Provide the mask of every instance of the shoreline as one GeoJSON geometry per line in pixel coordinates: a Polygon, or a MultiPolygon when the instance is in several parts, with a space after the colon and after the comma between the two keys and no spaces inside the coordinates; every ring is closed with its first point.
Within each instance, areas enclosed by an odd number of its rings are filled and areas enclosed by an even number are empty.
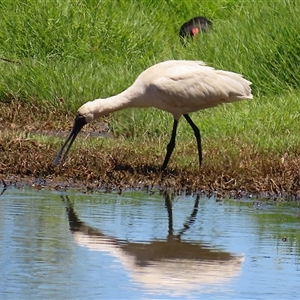
{"type": "MultiPolygon", "coordinates": [[[[201,193],[209,195],[215,195],[220,198],[229,197],[235,198],[250,197],[281,199],[300,201],[300,158],[297,154],[285,153],[283,155],[271,153],[259,153],[246,149],[239,157],[223,158],[212,151],[206,153],[204,164],[200,169],[193,165],[179,166],[174,158],[168,169],[164,172],[160,172],[160,165],[163,160],[163,154],[158,154],[155,145],[146,145],[135,141],[129,146],[116,139],[112,146],[107,143],[102,143],[100,147],[80,147],[85,139],[93,135],[95,127],[88,127],[78,140],[76,147],[72,148],[72,154],[68,158],[66,162],[56,167],[52,163],[73,122],[73,114],[62,114],[58,111],[48,111],[30,104],[12,103],[1,103],[0,108],[2,112],[0,128],[0,154],[2,158],[0,165],[0,178],[6,185],[15,184],[31,185],[56,189],[73,188],[89,191],[103,190],[152,189],[167,189],[174,190],[176,194],[184,191],[188,193],[201,193]],[[54,142],[52,137],[61,138],[61,142],[54,142]]],[[[179,146],[177,155],[189,155],[186,151],[182,152],[179,146]]]]}

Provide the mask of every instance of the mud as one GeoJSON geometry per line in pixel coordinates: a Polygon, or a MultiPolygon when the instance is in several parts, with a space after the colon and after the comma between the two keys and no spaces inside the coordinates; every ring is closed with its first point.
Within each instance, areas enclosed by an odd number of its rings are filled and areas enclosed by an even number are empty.
{"type": "MultiPolygon", "coordinates": [[[[232,197],[236,198],[245,197],[255,197],[280,201],[300,201],[300,155],[296,153],[289,154],[259,153],[252,149],[242,149],[239,159],[233,158],[234,164],[222,159],[212,152],[206,154],[206,162],[199,170],[196,166],[176,167],[170,167],[164,172],[159,171],[163,158],[163,154],[159,155],[155,152],[155,146],[143,145],[138,149],[134,149],[134,142],[131,147],[116,141],[113,147],[100,149],[94,148],[80,147],[80,141],[77,147],[72,148],[72,154],[65,163],[55,167],[52,163],[61,144],[45,137],[62,137],[62,143],[69,132],[74,117],[73,113],[62,113],[60,109],[51,109],[36,105],[9,100],[0,104],[0,178],[4,189],[14,186],[18,187],[27,185],[36,188],[46,188],[62,190],[70,188],[76,188],[86,192],[92,192],[97,190],[121,192],[125,189],[171,189],[176,193],[202,193],[219,197],[232,197]]],[[[78,140],[101,136],[110,136],[106,119],[100,123],[94,123],[83,131],[78,140]]]]}

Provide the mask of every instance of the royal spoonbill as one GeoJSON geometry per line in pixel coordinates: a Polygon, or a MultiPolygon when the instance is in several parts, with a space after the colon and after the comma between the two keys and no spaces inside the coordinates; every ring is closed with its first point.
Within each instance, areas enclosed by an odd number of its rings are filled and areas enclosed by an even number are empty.
{"type": "Polygon", "coordinates": [[[74,124],[69,136],[59,152],[53,163],[57,165],[62,157],[65,158],[78,133],[84,125],[98,118],[113,112],[119,110],[131,107],[153,107],[171,113],[174,118],[170,142],[168,143],[166,155],[161,169],[165,169],[175,146],[175,140],[177,127],[180,116],[183,115],[192,128],[197,142],[199,162],[200,166],[202,162],[202,151],[200,131],[188,114],[189,113],[216,106],[223,103],[228,103],[238,101],[244,99],[253,99],[250,88],[251,82],[243,78],[242,75],[228,71],[218,70],[208,66],[203,61],[174,60],[170,60],[153,65],[141,73],[132,85],[124,91],[119,94],[103,99],[95,99],[84,104],[78,109],[74,124]],[[63,156],[64,147],[68,147],[67,148],[63,156]]]}

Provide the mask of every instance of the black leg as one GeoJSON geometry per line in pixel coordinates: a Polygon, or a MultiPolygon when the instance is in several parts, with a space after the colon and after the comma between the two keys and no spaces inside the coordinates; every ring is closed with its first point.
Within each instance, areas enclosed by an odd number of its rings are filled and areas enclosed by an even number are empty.
{"type": "Polygon", "coordinates": [[[185,231],[189,229],[191,225],[195,222],[198,211],[200,196],[200,194],[198,194],[197,193],[196,198],[194,205],[194,208],[189,218],[185,223],[184,226],[181,231],[180,231],[178,235],[179,237],[184,234],[185,231]]]}
{"type": "Polygon", "coordinates": [[[168,235],[171,236],[173,235],[173,221],[172,206],[172,202],[170,198],[170,196],[168,192],[166,192],[165,197],[165,207],[167,208],[168,216],[168,226],[169,232],[168,230],[168,235]]]}
{"type": "Polygon", "coordinates": [[[177,131],[178,120],[175,120],[174,118],[173,128],[171,138],[169,144],[167,146],[167,151],[164,162],[162,166],[161,170],[164,170],[166,167],[173,151],[175,146],[176,131],[177,131]]]}
{"type": "Polygon", "coordinates": [[[198,128],[189,116],[188,114],[184,114],[184,116],[185,118],[192,128],[197,141],[198,154],[199,158],[199,164],[201,167],[202,161],[202,152],[201,137],[199,128],[198,128]]]}

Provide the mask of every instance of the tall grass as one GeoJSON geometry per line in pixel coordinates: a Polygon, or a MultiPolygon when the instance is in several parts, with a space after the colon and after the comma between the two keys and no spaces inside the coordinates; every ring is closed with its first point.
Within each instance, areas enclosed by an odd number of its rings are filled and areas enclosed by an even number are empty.
{"type": "MultiPolygon", "coordinates": [[[[236,143],[252,143],[265,149],[283,150],[291,147],[295,149],[299,142],[298,133],[300,129],[298,111],[300,72],[300,2],[296,0],[281,0],[267,1],[245,0],[187,1],[165,0],[140,1],[126,0],[99,1],[59,0],[48,1],[2,0],[0,4],[2,15],[0,19],[0,56],[15,62],[0,61],[0,100],[4,102],[9,94],[23,101],[38,101],[49,108],[59,106],[64,110],[74,110],[82,103],[95,98],[104,97],[118,93],[128,87],[142,70],[157,62],[170,59],[184,59],[203,60],[212,66],[241,73],[253,82],[254,100],[205,111],[191,116],[201,127],[205,139],[219,141],[228,145],[236,143]],[[195,42],[183,48],[177,36],[181,24],[195,15],[204,15],[213,21],[214,29],[208,34],[199,36],[195,42]]],[[[142,109],[119,112],[112,116],[111,128],[119,137],[154,139],[157,135],[168,136],[173,118],[168,113],[142,109]]],[[[184,140],[193,138],[191,131],[183,121],[179,131],[179,138],[184,140]]]]}

